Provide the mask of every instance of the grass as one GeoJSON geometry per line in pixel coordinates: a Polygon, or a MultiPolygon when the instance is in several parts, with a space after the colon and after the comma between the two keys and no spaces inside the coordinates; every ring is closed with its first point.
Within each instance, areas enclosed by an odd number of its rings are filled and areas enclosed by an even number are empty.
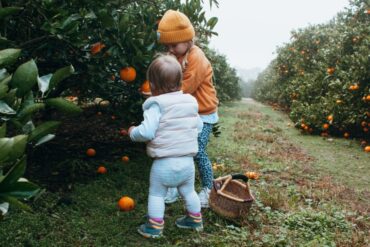
{"type": "MultiPolygon", "coordinates": [[[[262,175],[259,180],[249,182],[256,199],[251,211],[246,217],[232,221],[221,218],[210,210],[204,210],[205,232],[199,233],[177,229],[174,225],[175,219],[184,213],[183,201],[166,206],[166,220],[165,237],[157,240],[145,239],[136,233],[136,228],[145,221],[150,166],[151,160],[147,158],[144,152],[136,151],[132,153],[128,164],[112,160],[104,162],[109,173],[84,182],[73,184],[70,192],[45,192],[31,203],[34,213],[21,212],[13,208],[0,224],[0,246],[325,246],[365,246],[369,244],[367,233],[370,229],[368,216],[369,194],[369,170],[370,156],[362,151],[356,141],[335,138],[331,141],[318,137],[303,135],[297,130],[289,126],[290,122],[285,115],[266,106],[250,102],[239,102],[225,105],[220,108],[222,135],[217,138],[212,137],[208,149],[212,162],[221,165],[215,172],[216,177],[227,174],[249,171],[257,171],[262,175]],[[124,194],[133,197],[136,202],[136,209],[130,212],[121,212],[117,210],[117,202],[124,194]]],[[[96,169],[103,161],[88,161],[92,169],[96,169]]]]}

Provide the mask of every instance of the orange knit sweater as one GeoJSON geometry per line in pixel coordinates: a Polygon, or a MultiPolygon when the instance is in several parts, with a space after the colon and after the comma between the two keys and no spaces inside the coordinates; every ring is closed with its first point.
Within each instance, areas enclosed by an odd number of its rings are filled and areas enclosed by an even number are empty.
{"type": "MultiPolygon", "coordinates": [[[[215,88],[212,81],[213,71],[211,65],[209,61],[202,50],[194,44],[191,48],[187,57],[187,65],[185,70],[183,74],[182,89],[183,93],[188,93],[194,96],[197,100],[199,107],[199,115],[207,115],[213,113],[217,111],[218,101],[215,88]]],[[[178,59],[181,65],[185,57],[185,56],[178,59]]]]}

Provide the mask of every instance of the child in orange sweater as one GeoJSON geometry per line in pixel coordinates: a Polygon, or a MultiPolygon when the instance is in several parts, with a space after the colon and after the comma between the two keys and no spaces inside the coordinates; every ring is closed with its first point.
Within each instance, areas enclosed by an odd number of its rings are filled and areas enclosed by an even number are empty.
{"type": "MultiPolygon", "coordinates": [[[[199,194],[200,201],[203,208],[208,207],[209,194],[212,187],[213,175],[212,166],[207,154],[206,149],[213,124],[217,123],[218,119],[217,108],[219,102],[216,95],[216,91],[212,79],[213,73],[212,66],[202,50],[198,46],[194,45],[194,41],[195,31],[188,17],[179,11],[167,10],[159,23],[158,28],[159,43],[163,44],[167,47],[168,52],[175,56],[181,65],[183,70],[182,91],[193,95],[197,100],[199,108],[199,114],[203,122],[203,128],[198,138],[199,151],[195,157],[202,183],[202,189],[199,194]]],[[[178,194],[176,189],[169,189],[166,199],[167,204],[177,200],[178,194]]]]}

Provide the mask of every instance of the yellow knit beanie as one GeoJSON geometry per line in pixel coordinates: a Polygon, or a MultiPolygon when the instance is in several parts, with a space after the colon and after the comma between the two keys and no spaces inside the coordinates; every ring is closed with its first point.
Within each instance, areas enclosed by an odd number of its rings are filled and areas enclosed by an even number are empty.
{"type": "Polygon", "coordinates": [[[158,27],[159,43],[166,44],[177,43],[184,42],[192,40],[195,35],[194,29],[190,21],[186,15],[178,11],[167,10],[159,23],[158,27]]]}

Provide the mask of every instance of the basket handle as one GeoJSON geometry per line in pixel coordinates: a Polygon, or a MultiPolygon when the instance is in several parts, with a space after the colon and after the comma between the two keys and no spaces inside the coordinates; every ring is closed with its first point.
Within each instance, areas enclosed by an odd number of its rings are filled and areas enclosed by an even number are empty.
{"type": "Polygon", "coordinates": [[[230,177],[232,177],[232,179],[240,179],[244,181],[246,184],[248,181],[248,177],[243,174],[234,174],[230,177]]]}
{"type": "MultiPolygon", "coordinates": [[[[216,191],[216,193],[222,196],[238,202],[248,202],[253,201],[253,199],[249,200],[246,200],[238,198],[237,197],[226,194],[223,192],[227,184],[233,179],[240,179],[246,182],[248,181],[248,177],[242,174],[232,174],[234,175],[229,175],[221,178],[226,181],[223,184],[221,188],[219,188],[215,187],[216,191]]],[[[238,183],[240,183],[239,181],[238,183]]]]}

